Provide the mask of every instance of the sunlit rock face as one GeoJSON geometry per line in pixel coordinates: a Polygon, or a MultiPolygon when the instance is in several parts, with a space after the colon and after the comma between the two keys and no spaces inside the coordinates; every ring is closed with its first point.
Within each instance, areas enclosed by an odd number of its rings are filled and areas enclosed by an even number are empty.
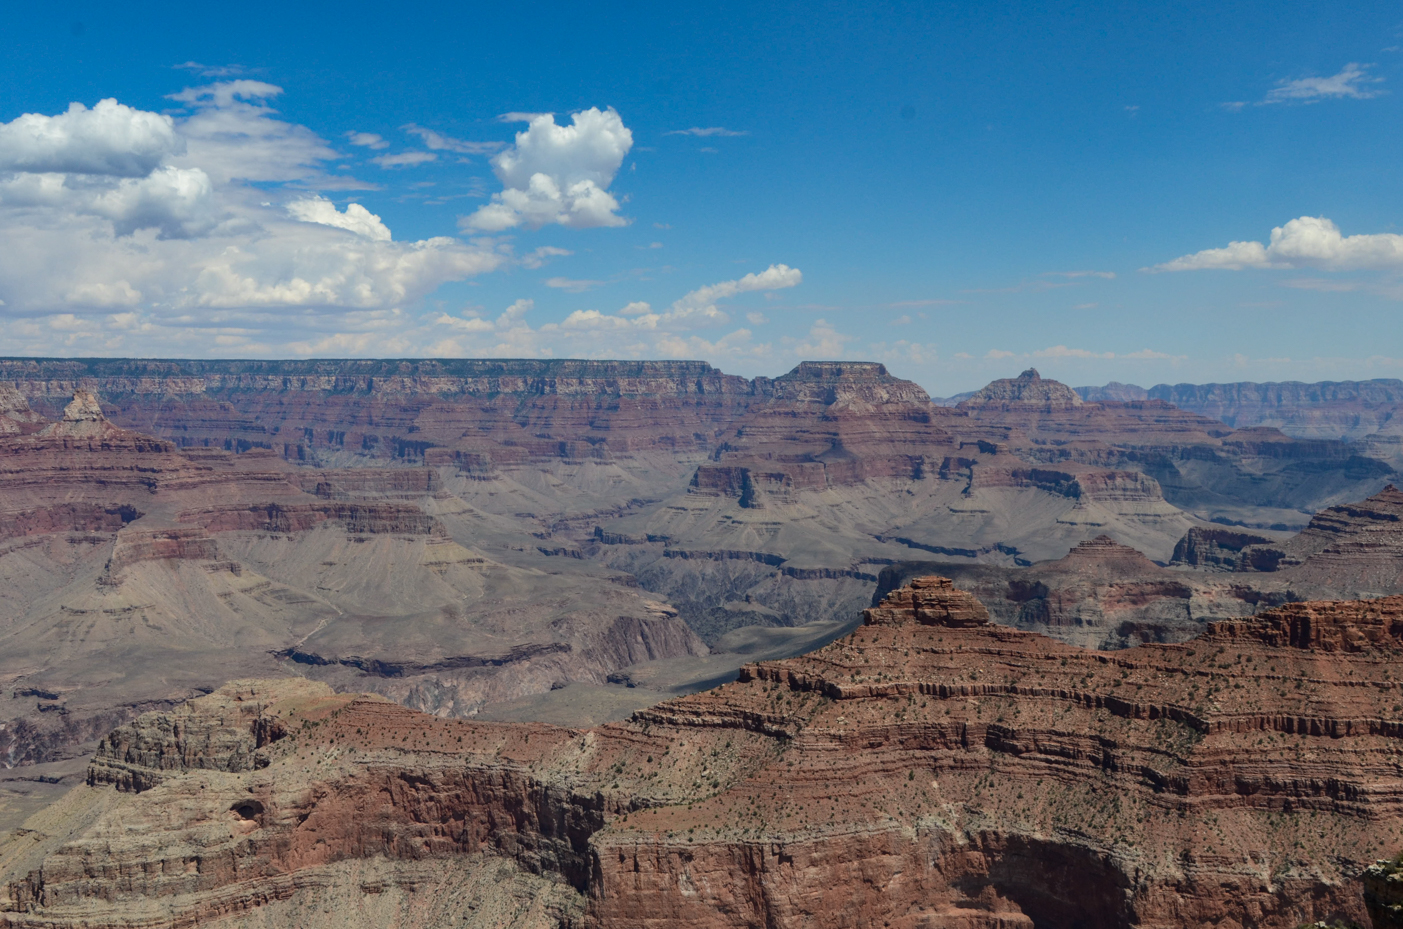
{"type": "Polygon", "coordinates": [[[7,874],[0,923],[13,927],[146,925],[155,914],[182,926],[221,917],[233,926],[300,926],[312,901],[333,899],[342,916],[393,903],[394,926],[435,927],[521,917],[517,925],[652,926],[1115,926],[1251,925],[1284,929],[1316,920],[1367,920],[1362,869],[1403,842],[1403,781],[1395,764],[1403,599],[1303,603],[1215,625],[1194,641],[1099,653],[990,623],[980,602],[941,577],[925,577],[891,592],[854,633],[804,657],[747,665],[738,682],[641,711],[628,721],[582,730],[437,719],[377,698],[336,693],[309,681],[237,682],[177,710],[147,715],[105,738],[84,786],[49,813],[50,831],[32,837],[26,868],[7,874]],[[510,893],[442,883],[469,863],[510,893]],[[435,888],[432,908],[407,903],[412,886],[435,888]]]}

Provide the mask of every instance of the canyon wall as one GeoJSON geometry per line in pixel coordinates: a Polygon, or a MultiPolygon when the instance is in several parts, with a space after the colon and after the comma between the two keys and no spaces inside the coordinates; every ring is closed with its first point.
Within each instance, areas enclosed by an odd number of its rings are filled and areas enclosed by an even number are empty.
{"type": "MultiPolygon", "coordinates": [[[[748,665],[734,684],[639,711],[629,721],[580,730],[435,719],[380,699],[335,693],[310,682],[238,682],[176,711],[149,715],[107,737],[83,785],[0,850],[5,867],[0,926],[88,926],[293,925],[309,895],[333,885],[350,926],[371,897],[424,880],[414,862],[503,861],[522,876],[512,906],[535,899],[556,925],[848,927],[1282,927],[1318,920],[1367,921],[1361,873],[1403,843],[1403,780],[1397,770],[1403,599],[1305,603],[1219,624],[1187,643],[1098,653],[989,623],[983,605],[942,578],[927,577],[892,592],[854,633],[804,657],[748,665]],[[343,881],[356,861],[377,861],[378,884],[343,881]]],[[[404,926],[442,927],[495,915],[475,896],[404,926]]]]}

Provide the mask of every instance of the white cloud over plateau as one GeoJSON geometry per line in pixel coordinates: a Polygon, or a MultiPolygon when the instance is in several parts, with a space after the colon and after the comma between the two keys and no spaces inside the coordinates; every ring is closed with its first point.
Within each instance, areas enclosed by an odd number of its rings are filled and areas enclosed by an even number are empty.
{"type": "MultiPolygon", "coordinates": [[[[716,303],[749,292],[770,292],[796,286],[803,280],[800,270],[777,263],[758,273],[693,289],[660,311],[643,301],[632,301],[612,314],[593,309],[574,310],[559,322],[547,322],[532,328],[525,315],[535,307],[531,301],[519,300],[493,321],[472,313],[460,316],[444,313],[433,319],[431,327],[441,334],[416,336],[431,355],[626,358],[697,358],[748,365],[780,365],[810,357],[837,357],[853,339],[821,319],[811,325],[807,337],[787,337],[775,342],[756,342],[750,329],[744,327],[726,331],[731,316],[716,303]],[[703,331],[719,329],[722,334],[705,336],[703,331]]],[[[577,282],[560,279],[553,285],[568,290],[584,290],[566,286],[577,282]]]]}
{"type": "Polygon", "coordinates": [[[491,158],[492,169],[505,189],[492,196],[492,201],[463,220],[465,230],[493,233],[518,227],[537,228],[550,224],[579,228],[626,225],[627,220],[618,215],[619,203],[608,190],[633,143],[632,134],[615,110],[592,108],[572,114],[570,125],[558,125],[552,113],[531,115],[527,130],[516,133],[515,144],[491,158]]]}
{"type": "Polygon", "coordinates": [[[1330,271],[1403,268],[1403,235],[1389,233],[1344,235],[1332,221],[1323,217],[1302,216],[1273,229],[1266,244],[1256,241],[1234,241],[1223,247],[1203,250],[1142,270],[1153,272],[1189,271],[1193,270],[1296,269],[1309,268],[1330,271]]]}
{"type": "MultiPolygon", "coordinates": [[[[323,170],[339,154],[308,128],[282,121],[267,102],[283,91],[259,81],[237,80],[191,88],[171,97],[187,109],[172,115],[144,111],[108,99],[89,108],[77,102],[58,115],[26,114],[0,126],[0,335],[13,352],[257,352],[306,342],[307,333],[381,329],[402,323],[403,308],[446,283],[490,271],[507,260],[489,244],[470,244],[448,236],[398,243],[379,217],[354,201],[342,207],[310,191],[365,187],[353,178],[323,170]]],[[[375,148],[378,139],[357,135],[351,142],[375,148]]]]}

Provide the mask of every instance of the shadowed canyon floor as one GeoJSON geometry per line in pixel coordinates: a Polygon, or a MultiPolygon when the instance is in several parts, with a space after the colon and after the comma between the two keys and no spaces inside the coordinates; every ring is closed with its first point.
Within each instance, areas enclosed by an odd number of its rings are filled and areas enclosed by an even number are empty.
{"type": "Polygon", "coordinates": [[[302,680],[237,682],[179,708],[145,715],[105,737],[84,784],[36,815],[0,845],[0,924],[16,927],[194,926],[512,926],[1291,927],[1318,919],[1367,920],[1360,874],[1368,863],[1403,846],[1403,781],[1397,708],[1403,705],[1403,598],[1291,604],[1251,618],[1216,623],[1194,641],[1101,653],[990,623],[982,603],[934,576],[892,591],[855,632],[803,657],[747,665],[738,682],[636,712],[630,720],[584,730],[442,719],[302,680]]]}

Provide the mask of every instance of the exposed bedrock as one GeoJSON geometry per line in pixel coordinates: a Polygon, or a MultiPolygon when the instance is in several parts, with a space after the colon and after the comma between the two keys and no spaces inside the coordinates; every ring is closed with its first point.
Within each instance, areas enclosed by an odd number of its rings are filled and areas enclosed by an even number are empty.
{"type": "Polygon", "coordinates": [[[210,532],[251,531],[279,533],[305,532],[325,523],[335,523],[352,535],[400,534],[407,535],[446,535],[442,525],[417,507],[410,504],[334,502],[306,504],[265,504],[214,506],[180,513],[180,521],[195,524],[210,532]]]}
{"type": "Polygon", "coordinates": [[[1170,564],[1198,567],[1215,567],[1227,569],[1236,569],[1240,563],[1251,566],[1251,559],[1243,560],[1243,551],[1250,546],[1269,545],[1274,541],[1270,538],[1246,532],[1217,528],[1194,527],[1177,543],[1170,564]]]}
{"type": "Polygon", "coordinates": [[[1359,438],[1396,422],[1403,407],[1403,382],[1396,379],[1308,383],[1289,382],[1157,385],[1144,392],[1146,396],[1170,402],[1184,409],[1215,418],[1235,427],[1265,426],[1278,428],[1290,435],[1311,438],[1359,438]]]}
{"type": "MultiPolygon", "coordinates": [[[[1403,731],[1393,708],[1403,697],[1394,669],[1403,653],[1403,599],[1306,603],[1218,626],[1193,642],[1098,653],[986,622],[977,599],[935,576],[892,592],[853,634],[803,657],[748,665],[736,683],[639,711],[630,721],[583,730],[436,719],[377,698],[338,694],[308,681],[237,682],[177,710],[146,716],[105,739],[84,785],[34,822],[19,856],[0,844],[0,926],[187,926],[280,913],[287,927],[309,888],[329,886],[351,861],[376,861],[382,884],[339,884],[346,913],[410,875],[401,862],[489,856],[569,891],[577,904],[554,902],[560,922],[593,927],[1040,927],[1246,927],[1288,929],[1317,920],[1366,921],[1365,867],[1403,844],[1403,780],[1396,763],[1403,731]]],[[[456,926],[469,915],[464,909],[403,926],[456,926]]]]}

